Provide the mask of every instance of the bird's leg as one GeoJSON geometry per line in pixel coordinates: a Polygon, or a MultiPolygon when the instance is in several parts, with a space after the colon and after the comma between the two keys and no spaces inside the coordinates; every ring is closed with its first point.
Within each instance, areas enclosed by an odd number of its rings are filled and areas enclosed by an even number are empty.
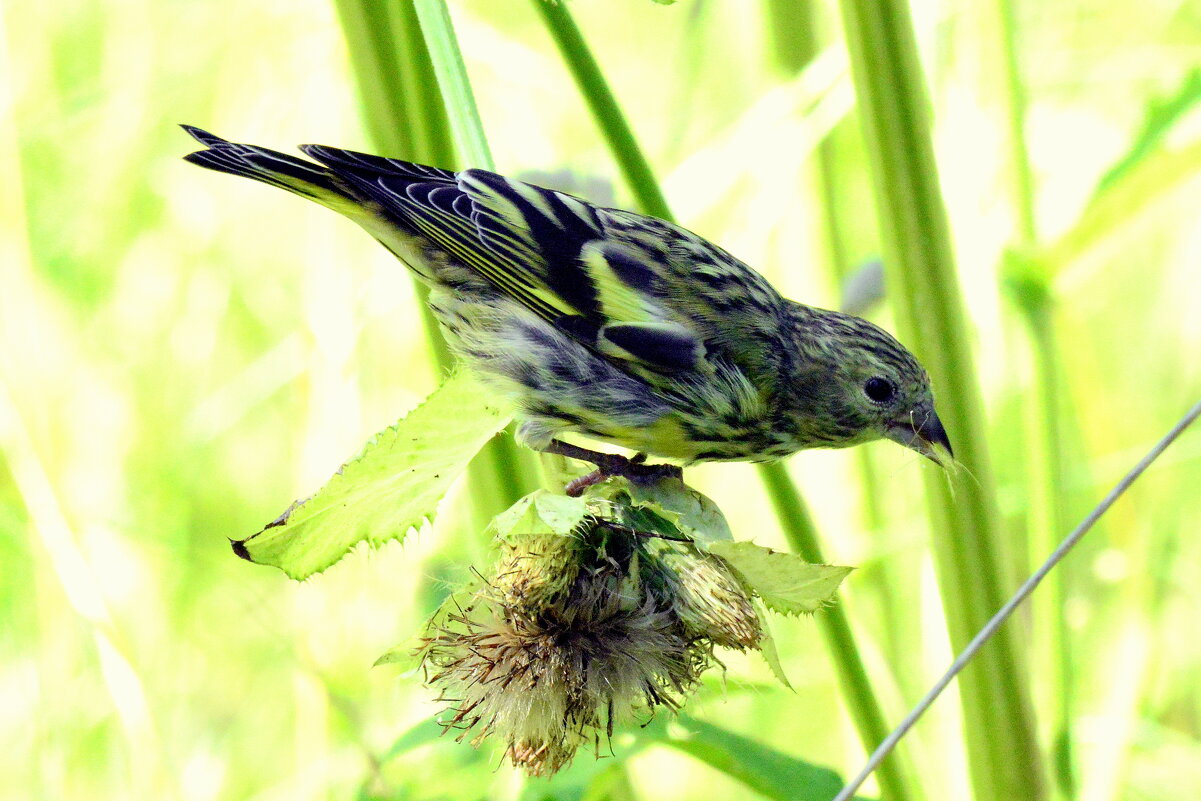
{"type": "Polygon", "coordinates": [[[578,497],[587,487],[597,484],[611,476],[620,476],[635,482],[646,483],[669,477],[682,478],[682,468],[668,464],[645,465],[647,454],[639,453],[631,459],[621,455],[594,451],[557,440],[552,440],[544,452],[593,463],[597,466],[596,470],[569,483],[565,490],[569,496],[578,497]]]}

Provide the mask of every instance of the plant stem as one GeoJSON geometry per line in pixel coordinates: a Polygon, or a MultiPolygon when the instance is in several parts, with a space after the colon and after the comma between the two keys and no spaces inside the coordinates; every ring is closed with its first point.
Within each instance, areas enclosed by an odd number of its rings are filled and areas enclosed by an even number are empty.
{"type": "MultiPolygon", "coordinates": [[[[575,79],[579,89],[604,135],[612,153],[642,211],[673,223],[674,218],[658,183],[597,63],[565,5],[533,0],[575,79]]],[[[872,689],[850,625],[841,607],[836,604],[818,617],[845,691],[852,719],[866,748],[871,749],[889,733],[879,703],[872,689]]],[[[810,562],[822,562],[815,527],[799,492],[783,465],[762,465],[760,472],[783,530],[792,547],[810,562]]],[[[904,801],[912,797],[897,761],[893,758],[882,766],[879,779],[889,801],[904,801]]]]}
{"type": "Polygon", "coordinates": [[[1018,244],[1023,247],[1032,247],[1037,241],[1037,226],[1034,202],[1034,178],[1026,142],[1025,131],[1027,100],[1019,63],[1016,27],[1016,11],[1013,0],[995,0],[997,16],[997,29],[1001,39],[1004,94],[1007,107],[1009,163],[1009,172],[1013,183],[1011,189],[1017,220],[1018,244]]]}
{"type": "Polygon", "coordinates": [[[652,170],[595,59],[569,12],[566,3],[532,0],[534,6],[541,14],[550,33],[606,141],[628,186],[642,212],[666,220],[671,220],[671,211],[652,170]]]}
{"type": "MultiPolygon", "coordinates": [[[[435,21],[430,47],[413,0],[336,0],[358,85],[368,131],[381,150],[390,155],[451,168],[455,161],[454,140],[469,165],[491,167],[491,160],[445,8],[435,21]]],[[[486,521],[535,486],[528,477],[536,474],[531,460],[519,451],[510,437],[498,437],[489,442],[468,468],[477,520],[486,521]]],[[[440,373],[450,368],[453,360],[437,324],[423,301],[422,318],[440,373]]],[[[418,283],[420,300],[424,301],[426,289],[418,283]]]]}
{"type": "MultiPolygon", "coordinates": [[[[433,71],[410,0],[380,3],[369,0],[335,0],[360,96],[360,108],[370,137],[381,152],[398,157],[448,166],[454,159],[445,110],[437,97],[431,98],[420,87],[434,86],[433,71]]],[[[439,371],[448,370],[453,360],[436,321],[424,302],[428,290],[417,282],[421,319],[439,371]]]]}
{"type": "MultiPolygon", "coordinates": [[[[1019,305],[1029,329],[1035,367],[1035,393],[1028,418],[1028,437],[1036,452],[1028,476],[1030,551],[1033,556],[1051,549],[1055,536],[1067,526],[1064,441],[1061,431],[1060,391],[1062,382],[1054,320],[1054,304],[1045,271],[1028,270],[1029,261],[1038,244],[1034,177],[1025,135],[1027,100],[1019,59],[1015,0],[995,0],[994,8],[1002,55],[1003,95],[1008,123],[1007,148],[1012,201],[1016,222],[1015,241],[1016,254],[1005,261],[1009,273],[1003,282],[1019,305]],[[1015,264],[1021,274],[1012,275],[1015,264]]],[[[1050,577],[1046,594],[1035,601],[1036,619],[1052,621],[1041,641],[1041,667],[1056,679],[1046,699],[1052,730],[1052,765],[1062,797],[1075,797],[1071,724],[1075,682],[1064,603],[1070,573],[1066,567],[1050,577]]]]}
{"type": "MultiPolygon", "coordinates": [[[[850,118],[840,121],[817,146],[810,168],[811,190],[815,196],[824,253],[824,264],[831,287],[842,291],[854,270],[854,251],[865,252],[864,244],[855,242],[855,226],[851,218],[861,207],[850,184],[866,180],[866,165],[859,158],[848,158],[859,137],[857,123],[850,118]]],[[[890,559],[881,559],[859,574],[860,586],[869,592],[880,620],[877,627],[879,642],[894,681],[903,693],[923,691],[926,681],[912,644],[921,637],[921,623],[909,604],[897,603],[898,599],[916,596],[912,579],[919,569],[920,553],[894,553],[890,559]]],[[[837,9],[825,8],[819,0],[769,0],[767,8],[775,62],[790,79],[813,60],[830,38],[824,31],[827,14],[837,14],[837,9]]],[[[880,480],[874,454],[870,448],[855,448],[853,454],[860,486],[860,518],[866,530],[874,534],[879,545],[888,547],[884,539],[891,525],[885,508],[888,488],[880,480]]],[[[909,780],[920,789],[911,766],[905,766],[909,780]]]]}
{"type": "MultiPolygon", "coordinates": [[[[939,393],[939,413],[952,435],[957,455],[978,482],[960,481],[954,497],[942,475],[926,472],[926,488],[935,539],[935,555],[949,631],[955,648],[960,650],[1004,602],[1000,533],[983,426],[984,419],[952,254],[946,214],[940,193],[927,113],[927,100],[906,0],[841,0],[863,130],[873,168],[889,293],[903,334],[926,366],[939,393]]],[[[1044,768],[1037,744],[1029,681],[1012,632],[1007,629],[985,647],[960,679],[971,774],[977,801],[1035,800],[1045,798],[1044,768]]]]}
{"type": "Polygon", "coordinates": [[[451,129],[466,166],[494,170],[495,166],[491,154],[446,3],[442,0],[412,0],[431,59],[439,88],[449,117],[451,129]]]}
{"type": "MultiPolygon", "coordinates": [[[[1031,559],[1054,546],[1056,534],[1066,528],[1068,499],[1064,445],[1062,400],[1065,387],[1053,321],[1054,307],[1047,281],[1030,270],[1021,268],[1002,280],[1029,330],[1029,343],[1034,360],[1035,379],[1026,422],[1031,451],[1028,472],[1028,526],[1031,559]]],[[[1033,602],[1035,618],[1048,623],[1034,640],[1039,656],[1039,671],[1052,678],[1051,689],[1041,701],[1050,720],[1052,761],[1058,788],[1063,798],[1074,798],[1073,740],[1071,730],[1075,670],[1073,665],[1064,606],[1071,573],[1066,567],[1049,577],[1046,592],[1033,602]]],[[[1009,261],[1023,258],[1014,254],[1009,261]]]]}
{"type": "MultiPolygon", "coordinates": [[[[815,617],[830,649],[843,691],[848,699],[847,705],[862,740],[869,751],[888,736],[889,729],[874,693],[843,606],[836,602],[815,617]]],[[[766,486],[778,520],[791,548],[809,562],[819,564],[825,563],[815,525],[806,505],[783,465],[775,463],[759,465],[759,472],[766,486]]],[[[907,777],[898,755],[894,753],[878,767],[878,779],[884,798],[893,801],[911,798],[907,777]]]]}

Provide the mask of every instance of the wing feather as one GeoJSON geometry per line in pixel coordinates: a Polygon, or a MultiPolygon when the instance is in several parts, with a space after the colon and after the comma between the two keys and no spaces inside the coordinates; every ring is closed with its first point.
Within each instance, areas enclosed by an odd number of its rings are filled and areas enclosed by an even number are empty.
{"type": "MultiPolygon", "coordinates": [[[[302,149],[407,230],[422,237],[489,281],[497,290],[605,356],[656,371],[711,370],[710,360],[723,355],[749,367],[756,359],[741,353],[737,342],[731,342],[731,319],[739,314],[738,296],[749,290],[761,294],[760,301],[779,299],[762,278],[732,257],[678,226],[627,212],[599,208],[579,198],[474,168],[457,173],[407,162],[322,146],[306,146],[302,149]]],[[[751,319],[734,327],[769,331],[775,321],[751,319]]]]}

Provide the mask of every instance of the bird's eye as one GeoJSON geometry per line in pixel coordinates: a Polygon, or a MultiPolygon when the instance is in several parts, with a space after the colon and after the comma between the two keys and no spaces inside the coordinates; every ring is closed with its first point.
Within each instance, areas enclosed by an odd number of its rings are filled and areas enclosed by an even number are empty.
{"type": "Polygon", "coordinates": [[[864,386],[864,392],[870,400],[876,403],[883,403],[887,402],[893,398],[895,391],[894,385],[886,379],[878,377],[873,377],[866,382],[864,386]]]}

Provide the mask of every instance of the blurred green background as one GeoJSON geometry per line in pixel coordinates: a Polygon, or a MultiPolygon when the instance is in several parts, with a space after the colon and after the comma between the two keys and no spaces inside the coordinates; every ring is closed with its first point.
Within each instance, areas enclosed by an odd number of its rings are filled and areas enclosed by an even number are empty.
{"type": "MultiPolygon", "coordinates": [[[[316,488],[369,436],[413,406],[437,381],[409,278],[390,256],[350,224],[283,193],[206,173],[179,160],[193,145],[175,123],[190,122],[230,138],[285,149],[304,141],[370,150],[335,6],[323,0],[244,4],[174,0],[4,0],[0,10],[0,701],[0,797],[62,799],[517,798],[522,783],[492,748],[423,741],[438,708],[417,678],[370,665],[381,652],[413,636],[442,595],[493,558],[459,489],[433,528],[376,552],[360,551],[304,584],[236,559],[228,547],[316,488]],[[391,747],[416,726],[415,749],[391,747]]],[[[1176,0],[1111,0],[1089,4],[916,2],[914,15],[933,102],[937,154],[982,380],[1013,586],[1046,547],[1047,517],[1072,525],[1199,395],[1201,372],[1201,5],[1176,0]],[[1057,484],[1039,474],[1040,338],[1055,331],[1053,414],[1063,461],[1057,484]],[[1028,149],[1028,174],[1013,155],[1014,119],[1028,149]],[[1015,46],[1007,50],[999,11],[1009,10],[1015,46]]],[[[835,6],[800,2],[579,0],[570,4],[683,223],[758,267],[792,298],[837,307],[844,268],[878,257],[871,194],[835,6]],[[818,55],[803,71],[795,60],[798,8],[814,15],[818,55]],[[839,179],[823,188],[814,177],[819,156],[839,179]]],[[[1061,596],[1042,596],[1019,616],[1046,748],[1053,747],[1055,710],[1069,710],[1078,799],[1201,798],[1201,436],[1194,432],[1167,454],[1063,567],[1061,596]]],[[[919,457],[887,443],[847,452],[805,452],[788,464],[810,501],[830,561],[856,565],[843,598],[888,718],[897,721],[951,659],[925,523],[919,457]]],[[[512,174],[563,173],[596,199],[633,204],[537,13],[529,3],[453,2],[453,16],[499,170],[512,174]]],[[[864,758],[814,622],[776,618],[773,625],[796,695],[774,686],[761,660],[733,653],[688,713],[848,775],[864,758]]],[[[905,743],[921,798],[969,797],[958,705],[946,697],[905,743]]],[[[675,750],[649,745],[627,763],[637,798],[745,798],[745,786],[675,750]]],[[[738,536],[785,548],[754,470],[742,464],[693,468],[690,481],[722,505],[738,536]]]]}

